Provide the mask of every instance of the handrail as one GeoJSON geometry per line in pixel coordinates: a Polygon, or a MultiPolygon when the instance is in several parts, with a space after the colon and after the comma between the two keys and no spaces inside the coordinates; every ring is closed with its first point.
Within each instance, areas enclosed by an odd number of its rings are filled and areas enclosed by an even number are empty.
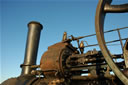
{"type": "MultiPolygon", "coordinates": [[[[111,30],[106,31],[103,33],[106,33],[116,31],[120,30],[127,29],[128,27],[122,27],[124,28],[119,28],[111,30]]],[[[97,34],[91,34],[89,35],[77,37],[75,37],[75,40],[84,38],[94,36],[97,34]]]]}

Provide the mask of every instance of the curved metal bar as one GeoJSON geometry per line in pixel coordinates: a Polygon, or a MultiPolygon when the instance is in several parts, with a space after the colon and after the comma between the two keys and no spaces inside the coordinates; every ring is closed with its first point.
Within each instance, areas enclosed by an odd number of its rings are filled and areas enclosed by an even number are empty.
{"type": "Polygon", "coordinates": [[[104,22],[105,16],[104,7],[108,0],[99,0],[99,2],[96,10],[95,23],[95,27],[97,39],[101,50],[103,54],[106,61],[113,71],[122,82],[126,85],[128,85],[128,78],[121,72],[123,71],[120,71],[116,64],[114,62],[110,53],[109,54],[109,50],[107,48],[104,38],[104,34],[103,29],[104,31],[103,25],[104,27],[104,22]]]}
{"type": "Polygon", "coordinates": [[[105,4],[104,11],[104,12],[111,13],[121,13],[128,12],[128,2],[127,4],[115,5],[105,4]]]}
{"type": "Polygon", "coordinates": [[[128,38],[126,41],[123,49],[124,53],[123,53],[125,61],[126,68],[128,68],[128,38]]]}

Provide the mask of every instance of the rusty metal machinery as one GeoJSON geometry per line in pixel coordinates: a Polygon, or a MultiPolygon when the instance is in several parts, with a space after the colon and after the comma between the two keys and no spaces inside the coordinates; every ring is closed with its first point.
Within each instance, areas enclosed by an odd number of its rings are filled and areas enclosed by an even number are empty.
{"type": "Polygon", "coordinates": [[[48,49],[42,56],[40,61],[40,65],[36,65],[36,59],[38,49],[38,45],[40,36],[40,32],[43,27],[40,23],[36,22],[30,22],[28,25],[29,28],[27,41],[25,55],[24,63],[21,65],[22,71],[20,76],[16,78],[11,78],[3,82],[2,85],[128,85],[128,38],[124,38],[122,39],[120,35],[120,30],[127,29],[128,27],[120,28],[107,31],[104,31],[103,27],[104,23],[104,20],[106,13],[121,13],[128,12],[128,4],[120,5],[111,5],[111,0],[99,0],[99,1],[96,12],[95,21],[96,34],[86,35],[87,36],[74,37],[72,34],[70,37],[66,37],[68,36],[66,32],[64,32],[63,36],[62,41],[53,45],[48,47],[48,49]],[[122,47],[123,53],[121,54],[111,54],[108,49],[106,45],[107,44],[112,43],[114,42],[120,42],[122,47]],[[104,33],[113,32],[113,31],[117,31],[119,35],[119,40],[117,40],[109,41],[105,42],[104,37],[104,33]],[[79,42],[81,38],[82,39],[86,37],[90,37],[93,36],[97,36],[98,44],[89,45],[87,41],[83,41],[79,42]],[[84,52],[84,48],[95,46],[99,46],[101,50],[101,51],[95,49],[84,52]],[[78,45],[77,47],[73,46],[72,42],[76,41],[78,45]],[[125,44],[123,45],[122,41],[125,41],[125,44]],[[116,60],[120,60],[121,61],[116,61],[116,60]],[[86,45],[83,44],[86,43],[86,45]]]}

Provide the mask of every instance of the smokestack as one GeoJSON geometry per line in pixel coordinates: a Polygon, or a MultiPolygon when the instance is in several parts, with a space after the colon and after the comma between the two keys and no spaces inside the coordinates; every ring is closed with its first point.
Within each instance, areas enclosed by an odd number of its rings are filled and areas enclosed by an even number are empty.
{"type": "Polygon", "coordinates": [[[29,23],[28,26],[28,31],[27,40],[25,54],[24,63],[20,66],[22,67],[22,71],[21,75],[26,75],[31,74],[31,71],[35,69],[33,69],[32,70],[31,65],[36,65],[36,61],[37,57],[38,48],[40,37],[40,33],[43,27],[39,22],[37,22],[33,21],[29,23]]]}

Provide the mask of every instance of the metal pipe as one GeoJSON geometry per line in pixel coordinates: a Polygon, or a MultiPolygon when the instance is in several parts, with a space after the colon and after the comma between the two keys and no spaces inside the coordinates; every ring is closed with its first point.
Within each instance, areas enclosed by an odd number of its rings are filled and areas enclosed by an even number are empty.
{"type": "Polygon", "coordinates": [[[27,40],[25,54],[24,63],[21,65],[22,69],[21,75],[27,75],[32,73],[30,72],[36,68],[31,68],[32,65],[36,65],[36,63],[38,48],[39,42],[41,29],[44,27],[38,22],[33,21],[29,23],[28,26],[28,31],[27,40]]]}
{"type": "Polygon", "coordinates": [[[106,4],[104,8],[104,11],[108,13],[121,13],[128,12],[128,2],[127,4],[115,5],[106,4]]]}
{"type": "MultiPolygon", "coordinates": [[[[117,42],[120,41],[120,39],[117,40],[115,40],[106,42],[106,44],[111,43],[117,42]]],[[[93,44],[91,45],[84,46],[87,47],[98,46],[100,44],[93,44]]],[[[123,40],[127,40],[128,38],[125,38],[121,39],[123,42],[123,40]]]]}
{"type": "Polygon", "coordinates": [[[123,44],[120,32],[121,31],[117,30],[120,42],[122,50],[123,52],[123,44]]]}
{"type": "MultiPolygon", "coordinates": [[[[76,40],[88,37],[95,36],[97,34],[91,34],[89,35],[77,37],[76,36],[74,40],[76,40]]],[[[128,27],[122,27],[124,28],[119,28],[106,31],[103,32],[105,33],[111,32],[119,30],[127,29],[128,27]]]]}

